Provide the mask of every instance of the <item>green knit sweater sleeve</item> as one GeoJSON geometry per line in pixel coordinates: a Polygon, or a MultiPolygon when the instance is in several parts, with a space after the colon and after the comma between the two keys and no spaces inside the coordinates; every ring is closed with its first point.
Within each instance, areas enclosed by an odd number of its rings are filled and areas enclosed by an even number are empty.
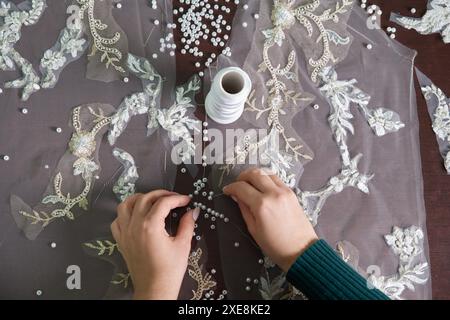
{"type": "Polygon", "coordinates": [[[317,300],[390,300],[387,296],[375,288],[371,289],[367,286],[367,281],[337,255],[331,247],[323,240],[318,240],[312,245],[300,256],[297,259],[288,272],[287,277],[288,281],[303,293],[310,299],[317,300]]]}

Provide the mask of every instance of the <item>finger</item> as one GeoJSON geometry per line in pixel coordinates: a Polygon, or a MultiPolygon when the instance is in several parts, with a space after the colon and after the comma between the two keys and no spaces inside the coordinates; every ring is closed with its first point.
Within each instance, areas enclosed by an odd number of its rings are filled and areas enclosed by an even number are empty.
{"type": "Polygon", "coordinates": [[[200,212],[200,208],[196,208],[192,210],[190,210],[184,214],[184,215],[181,219],[178,227],[177,234],[175,240],[186,244],[191,242],[194,230],[195,222],[197,219],[200,212]]]}
{"type": "Polygon", "coordinates": [[[137,218],[142,218],[146,216],[150,211],[153,204],[161,197],[175,194],[177,193],[165,190],[156,190],[143,195],[142,194],[139,198],[136,203],[133,210],[132,216],[134,216],[137,218]]]}
{"type": "Polygon", "coordinates": [[[110,227],[113,237],[117,243],[120,241],[120,233],[121,235],[120,229],[118,225],[117,220],[114,220],[110,227]]]}
{"type": "Polygon", "coordinates": [[[146,217],[146,219],[155,219],[161,221],[159,222],[164,222],[165,219],[169,214],[171,210],[180,207],[186,206],[192,199],[188,196],[175,194],[177,195],[170,195],[159,198],[152,207],[149,214],[146,217]]]}
{"type": "Polygon", "coordinates": [[[228,185],[224,187],[223,191],[225,194],[230,196],[237,201],[245,204],[250,208],[257,204],[258,199],[263,195],[260,192],[247,182],[243,181],[238,181],[228,185]]]}
{"type": "Polygon", "coordinates": [[[135,205],[136,200],[140,197],[139,193],[129,197],[124,201],[118,205],[117,210],[117,217],[118,215],[117,221],[121,230],[125,230],[128,226],[130,221],[131,214],[135,205]]]}
{"type": "Polygon", "coordinates": [[[240,174],[237,180],[240,181],[245,181],[249,183],[261,192],[266,193],[275,188],[276,186],[274,182],[268,175],[269,173],[261,169],[255,168],[254,169],[246,170],[240,174]]]}
{"type": "Polygon", "coordinates": [[[276,186],[277,186],[281,188],[287,188],[287,186],[277,175],[273,174],[269,175],[269,176],[276,186]]]}

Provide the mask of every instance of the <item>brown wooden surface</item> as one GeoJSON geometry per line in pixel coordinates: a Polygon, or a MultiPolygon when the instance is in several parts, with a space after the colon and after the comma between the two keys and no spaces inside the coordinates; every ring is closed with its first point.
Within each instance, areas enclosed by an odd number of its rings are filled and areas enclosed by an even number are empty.
{"type": "MultiPolygon", "coordinates": [[[[416,88],[420,129],[420,138],[422,162],[422,168],[424,180],[424,192],[427,214],[427,224],[430,252],[433,294],[433,299],[450,299],[450,176],[447,175],[443,166],[443,160],[439,152],[435,134],[432,130],[430,118],[427,111],[425,100],[420,92],[420,88],[416,79],[415,83],[416,88]]],[[[450,44],[445,44],[439,34],[427,35],[421,35],[412,30],[408,30],[388,21],[391,12],[396,12],[405,15],[419,17],[423,15],[426,10],[427,0],[401,0],[396,1],[382,0],[373,0],[368,3],[380,5],[383,12],[382,19],[382,25],[384,29],[388,26],[393,26],[397,28],[396,39],[408,47],[416,50],[418,54],[415,61],[417,67],[448,95],[450,95],[450,44]],[[414,6],[417,10],[416,14],[412,15],[409,10],[414,6]]],[[[194,72],[198,72],[194,65],[195,59],[189,55],[181,55],[178,51],[177,56],[177,79],[180,84],[186,81],[194,72]]],[[[213,47],[202,44],[202,50],[206,52],[217,52],[213,47]]],[[[180,5],[178,0],[174,0],[174,8],[180,5]]],[[[179,44],[180,35],[176,33],[175,38],[179,44]]],[[[207,56],[198,61],[206,61],[207,56]]],[[[233,15],[231,14],[226,18],[231,19],[233,15]]],[[[360,1],[356,0],[358,6],[360,1]]]]}

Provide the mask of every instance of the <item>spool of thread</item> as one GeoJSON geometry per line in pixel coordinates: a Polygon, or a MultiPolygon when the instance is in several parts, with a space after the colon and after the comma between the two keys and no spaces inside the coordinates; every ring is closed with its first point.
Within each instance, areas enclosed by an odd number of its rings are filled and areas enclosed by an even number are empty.
{"type": "Polygon", "coordinates": [[[250,78],[247,73],[240,68],[236,67],[230,67],[220,70],[214,78],[211,89],[206,98],[205,103],[205,108],[209,117],[220,124],[228,124],[237,120],[243,113],[245,103],[251,90],[252,85],[250,78]]]}

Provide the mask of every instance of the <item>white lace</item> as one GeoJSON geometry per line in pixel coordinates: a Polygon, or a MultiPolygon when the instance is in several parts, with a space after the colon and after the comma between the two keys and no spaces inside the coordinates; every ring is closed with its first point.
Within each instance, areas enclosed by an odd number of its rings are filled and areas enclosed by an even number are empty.
{"type": "Polygon", "coordinates": [[[125,201],[128,197],[135,194],[135,183],[139,178],[139,177],[133,156],[120,148],[114,148],[113,152],[113,156],[122,164],[123,168],[123,172],[118,179],[113,187],[113,191],[119,200],[121,202],[125,201]]]}
{"type": "Polygon", "coordinates": [[[420,18],[407,17],[396,14],[391,14],[391,20],[408,29],[413,29],[422,34],[441,33],[444,43],[450,43],[450,2],[447,0],[430,0],[428,9],[424,16],[420,18]]]}
{"type": "Polygon", "coordinates": [[[326,67],[320,75],[322,83],[320,90],[330,103],[331,113],[328,119],[341,156],[342,168],[339,174],[329,179],[328,183],[320,189],[315,191],[305,191],[297,190],[297,195],[299,200],[313,225],[317,224],[317,220],[321,210],[327,198],[332,195],[340,192],[347,187],[355,187],[365,193],[369,193],[368,183],[373,177],[373,175],[360,173],[357,166],[362,154],[359,154],[352,159],[347,145],[348,132],[354,135],[354,128],[350,121],[354,118],[350,108],[351,104],[358,106],[376,135],[381,136],[387,133],[396,131],[405,126],[399,119],[399,115],[395,112],[384,108],[379,108],[372,110],[367,107],[371,97],[354,85],[358,82],[354,79],[345,81],[338,80],[336,71],[330,67],[326,67]]]}
{"type": "MultiPolygon", "coordinates": [[[[450,146],[450,104],[447,100],[447,98],[441,89],[432,84],[431,85],[422,87],[422,92],[425,98],[429,101],[431,100],[433,96],[437,98],[437,106],[432,117],[432,126],[435,133],[438,138],[446,143],[449,148],[450,146]]],[[[446,153],[444,161],[446,170],[450,175],[450,149],[446,153]]]]}

